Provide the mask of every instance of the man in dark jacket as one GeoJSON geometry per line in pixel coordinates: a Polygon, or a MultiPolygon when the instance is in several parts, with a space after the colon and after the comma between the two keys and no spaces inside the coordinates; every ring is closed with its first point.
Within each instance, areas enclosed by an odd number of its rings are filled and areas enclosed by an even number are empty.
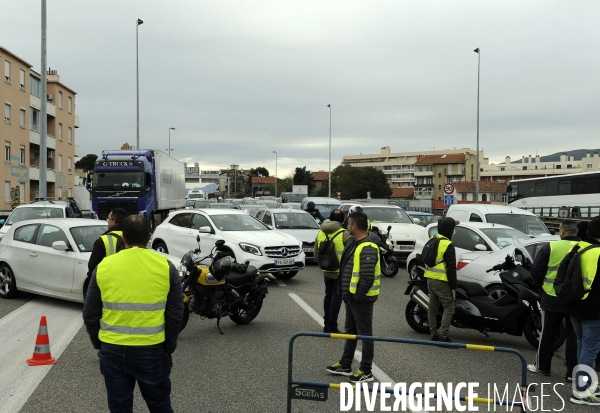
{"type": "MultiPolygon", "coordinates": [[[[569,401],[578,404],[600,406],[598,383],[583,369],[586,368],[593,372],[594,362],[600,350],[600,248],[593,248],[580,255],[581,274],[583,279],[584,287],[587,292],[581,300],[567,305],[566,312],[571,318],[577,338],[577,352],[578,364],[573,373],[574,384],[573,393],[569,401]],[[583,377],[588,378],[585,382],[583,377]]],[[[591,245],[600,245],[600,217],[596,217],[588,225],[587,238],[580,242],[580,251],[591,245]]]]}
{"type": "Polygon", "coordinates": [[[451,241],[455,227],[459,222],[450,217],[444,217],[438,223],[438,233],[434,237],[439,238],[439,241],[436,254],[436,265],[432,267],[426,266],[424,275],[427,279],[427,284],[429,291],[429,301],[428,322],[432,341],[451,342],[449,335],[449,330],[455,309],[456,291],[457,278],[456,273],[456,254],[454,246],[451,241]],[[440,329],[438,333],[437,324],[437,315],[440,302],[443,307],[443,312],[440,329]]]}
{"type": "MultiPolygon", "coordinates": [[[[543,247],[537,254],[531,269],[531,274],[534,280],[541,290],[542,330],[539,340],[539,345],[535,363],[528,365],[528,370],[545,376],[550,375],[555,343],[562,321],[566,316],[566,302],[557,296],[553,286],[557,275],[558,267],[563,259],[580,240],[577,236],[578,229],[576,223],[571,220],[564,220],[559,226],[559,235],[561,239],[552,242],[543,247]]],[[[565,379],[570,380],[572,370],[577,364],[576,360],[567,360],[567,372],[565,379]]],[[[569,320],[568,325],[572,328],[569,320]]]]}
{"type": "MultiPolygon", "coordinates": [[[[346,334],[372,336],[372,325],[374,304],[378,297],[380,288],[380,257],[377,236],[367,232],[367,218],[363,213],[353,212],[349,218],[348,231],[355,238],[345,249],[340,262],[340,279],[339,286],[342,299],[346,306],[346,317],[345,326],[346,334]]],[[[357,344],[356,340],[346,340],[342,357],[340,361],[326,368],[330,373],[340,375],[349,376],[349,381],[355,383],[374,381],[371,371],[374,352],[374,342],[367,340],[362,340],[362,359],[359,367],[353,375],[351,367],[357,344]]]]}
{"type": "Polygon", "coordinates": [[[103,260],[93,272],[85,300],[83,312],[84,323],[94,348],[99,349],[101,372],[104,376],[110,412],[133,411],[133,391],[137,383],[150,411],[172,412],[170,397],[171,388],[170,373],[172,366],[171,353],[175,352],[178,337],[183,318],[183,306],[181,282],[175,266],[165,257],[145,247],[151,236],[149,222],[143,216],[131,215],[122,222],[122,236],[126,249],[103,260]]]}
{"type": "Polygon", "coordinates": [[[122,221],[127,217],[127,212],[121,208],[116,208],[111,210],[107,219],[108,227],[107,231],[102,234],[95,242],[88,263],[88,271],[87,275],[89,279],[96,268],[105,257],[120,251],[125,248],[121,236],[122,232],[121,225],[122,221]]]}
{"type": "Polygon", "coordinates": [[[318,219],[320,224],[321,224],[326,221],[324,216],[320,213],[318,209],[316,209],[315,204],[315,203],[311,201],[307,203],[307,207],[306,212],[307,212],[316,220],[318,219]]]}

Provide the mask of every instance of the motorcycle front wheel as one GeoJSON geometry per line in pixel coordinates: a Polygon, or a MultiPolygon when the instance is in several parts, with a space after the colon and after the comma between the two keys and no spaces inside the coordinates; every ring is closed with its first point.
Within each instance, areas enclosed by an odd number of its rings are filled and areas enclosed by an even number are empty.
{"type": "Polygon", "coordinates": [[[229,316],[231,320],[237,324],[243,325],[249,323],[257,317],[261,310],[263,303],[263,298],[254,303],[254,308],[250,310],[242,307],[237,308],[234,313],[229,316]]]}
{"type": "MultiPolygon", "coordinates": [[[[539,344],[539,339],[541,331],[541,326],[537,326],[537,324],[533,316],[531,316],[526,319],[523,329],[523,332],[525,337],[532,347],[538,350],[539,344]]],[[[564,321],[560,324],[554,347],[555,350],[558,350],[564,343],[566,339],[566,327],[564,321]]]]}
{"type": "Polygon", "coordinates": [[[392,261],[388,263],[384,258],[381,262],[381,273],[386,277],[392,278],[392,277],[396,276],[399,270],[399,265],[397,261],[392,261]]]}
{"type": "Polygon", "coordinates": [[[408,323],[410,327],[414,330],[419,333],[426,334],[430,332],[428,321],[428,313],[415,302],[411,300],[408,303],[405,310],[405,316],[408,323]]]}

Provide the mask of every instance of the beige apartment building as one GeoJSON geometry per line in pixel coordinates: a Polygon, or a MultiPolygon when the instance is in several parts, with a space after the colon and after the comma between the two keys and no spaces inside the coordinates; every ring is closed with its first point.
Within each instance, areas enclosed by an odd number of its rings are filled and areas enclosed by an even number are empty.
{"type": "MultiPolygon", "coordinates": [[[[414,187],[416,182],[415,173],[415,164],[419,157],[426,156],[462,154],[467,154],[471,157],[475,158],[476,151],[468,148],[421,151],[403,152],[392,153],[389,146],[381,148],[381,153],[375,154],[345,155],[342,160],[342,164],[349,164],[355,167],[371,167],[383,171],[391,188],[409,188],[414,187]]],[[[483,151],[480,151],[480,164],[484,165],[487,161],[484,157],[483,151]]]]}
{"type": "Polygon", "coordinates": [[[4,198],[0,211],[6,212],[11,210],[11,194],[15,194],[17,187],[20,194],[20,203],[29,203],[39,195],[40,136],[41,126],[40,112],[41,98],[47,98],[47,199],[57,199],[73,195],[75,175],[74,170],[75,158],[79,156],[75,135],[75,131],[79,126],[79,118],[75,115],[76,111],[75,91],[61,82],[57,71],[49,70],[47,74],[47,96],[41,97],[41,75],[32,69],[32,65],[6,48],[0,46],[0,61],[3,70],[0,82],[0,103],[4,108],[4,121],[0,123],[0,140],[4,141],[4,163],[0,170],[0,179],[3,183],[4,198]]]}
{"type": "Polygon", "coordinates": [[[462,154],[452,154],[420,156],[415,163],[415,173],[416,179],[414,195],[416,199],[430,199],[439,201],[444,199],[444,184],[450,182],[454,184],[467,181],[474,181],[476,176],[476,158],[474,154],[466,153],[462,154]]]}

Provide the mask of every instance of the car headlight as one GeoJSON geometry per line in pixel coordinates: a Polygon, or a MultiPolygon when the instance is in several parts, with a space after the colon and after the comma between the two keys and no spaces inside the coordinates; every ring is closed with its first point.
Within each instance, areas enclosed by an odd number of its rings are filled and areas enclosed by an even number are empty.
{"type": "Polygon", "coordinates": [[[244,251],[252,254],[261,256],[262,254],[259,247],[252,244],[244,243],[239,243],[240,248],[244,251]]]}

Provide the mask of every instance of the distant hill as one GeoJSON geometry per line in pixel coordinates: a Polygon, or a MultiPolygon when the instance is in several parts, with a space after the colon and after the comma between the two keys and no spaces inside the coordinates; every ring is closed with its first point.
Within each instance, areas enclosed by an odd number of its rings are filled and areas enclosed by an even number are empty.
{"type": "MultiPolygon", "coordinates": [[[[598,152],[600,155],[600,149],[579,149],[575,150],[560,152],[540,157],[540,162],[560,162],[560,157],[563,153],[570,156],[574,156],[574,160],[577,161],[587,156],[587,152],[590,152],[591,156],[593,156],[594,152],[598,152]]],[[[521,163],[523,159],[520,159],[515,161],[511,161],[511,163],[521,163]]]]}

